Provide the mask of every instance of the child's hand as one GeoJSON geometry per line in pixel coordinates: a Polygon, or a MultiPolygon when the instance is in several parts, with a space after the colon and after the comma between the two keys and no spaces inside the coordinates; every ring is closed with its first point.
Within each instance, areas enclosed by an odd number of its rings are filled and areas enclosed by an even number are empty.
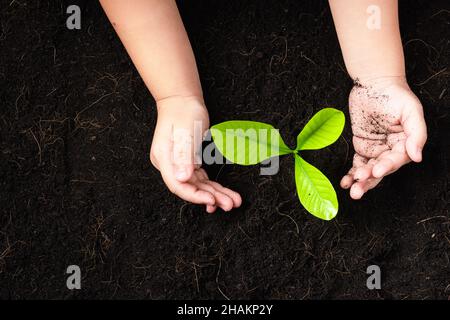
{"type": "Polygon", "coordinates": [[[157,102],[158,116],[150,153],[151,162],[161,173],[163,179],[170,191],[186,201],[198,204],[205,204],[207,212],[213,213],[218,206],[227,212],[234,207],[239,207],[242,201],[240,195],[216,182],[210,181],[205,171],[200,168],[201,136],[194,146],[194,126],[196,122],[201,125],[201,135],[209,128],[209,119],[207,111],[201,99],[194,97],[170,97],[157,102]],[[193,157],[197,157],[196,162],[193,157]]]}
{"type": "Polygon", "coordinates": [[[341,186],[346,189],[350,188],[350,194],[353,199],[360,199],[364,193],[376,186],[384,176],[394,172],[411,161],[418,162],[422,161],[422,150],[427,138],[426,125],[424,119],[422,106],[419,100],[410,89],[404,79],[397,79],[386,82],[370,83],[363,86],[356,84],[351,91],[349,98],[349,106],[353,135],[353,143],[355,151],[353,166],[348,173],[341,181],[341,186]]]}
{"type": "Polygon", "coordinates": [[[175,0],[135,0],[131,2],[116,0],[100,0],[103,7],[144,81],[157,102],[158,118],[150,153],[151,162],[160,172],[165,183],[172,192],[184,200],[199,204],[205,204],[208,212],[214,212],[218,206],[227,211],[242,204],[240,195],[214,182],[209,181],[205,171],[194,165],[194,152],[201,149],[201,136],[195,147],[193,142],[195,121],[201,121],[203,131],[209,128],[208,114],[201,98],[202,91],[194,55],[181,19],[175,0]]]}

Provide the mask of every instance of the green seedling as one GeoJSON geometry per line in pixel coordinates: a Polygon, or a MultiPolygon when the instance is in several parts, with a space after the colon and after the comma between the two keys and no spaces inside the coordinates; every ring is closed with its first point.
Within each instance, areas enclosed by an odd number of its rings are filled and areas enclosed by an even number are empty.
{"type": "Polygon", "coordinates": [[[250,121],[228,121],[217,124],[211,127],[211,134],[217,148],[225,158],[234,163],[241,165],[255,165],[276,156],[280,156],[293,153],[295,160],[295,179],[297,192],[300,202],[309,213],[323,220],[332,220],[338,212],[338,202],[335,190],[326,176],[318,169],[304,160],[301,156],[301,152],[305,150],[317,150],[333,144],[341,135],[345,122],[345,117],[342,112],[333,108],[325,108],[316,113],[306,125],[297,137],[297,146],[293,151],[284,142],[278,131],[272,126],[265,123],[250,121]]]}

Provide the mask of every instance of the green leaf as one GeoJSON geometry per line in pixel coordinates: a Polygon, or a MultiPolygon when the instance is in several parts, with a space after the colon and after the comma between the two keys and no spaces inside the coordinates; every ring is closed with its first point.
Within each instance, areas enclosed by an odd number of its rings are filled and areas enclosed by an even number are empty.
{"type": "Polygon", "coordinates": [[[313,215],[324,220],[330,220],[334,218],[338,211],[338,200],[334,189],[327,177],[316,168],[304,160],[299,155],[295,154],[295,176],[297,191],[300,201],[307,211],[308,211],[313,215]]]}
{"type": "Polygon", "coordinates": [[[345,115],[340,111],[333,108],[324,108],[315,114],[312,118],[306,125],[297,137],[297,144],[296,151],[303,150],[314,150],[323,148],[335,142],[341,134],[345,123],[345,115]]]}
{"type": "Polygon", "coordinates": [[[259,163],[274,156],[284,155],[294,152],[286,146],[281,137],[277,129],[270,125],[265,123],[250,121],[239,121],[228,121],[217,124],[211,127],[210,131],[217,149],[221,152],[223,156],[234,163],[242,165],[251,165],[259,163]]]}

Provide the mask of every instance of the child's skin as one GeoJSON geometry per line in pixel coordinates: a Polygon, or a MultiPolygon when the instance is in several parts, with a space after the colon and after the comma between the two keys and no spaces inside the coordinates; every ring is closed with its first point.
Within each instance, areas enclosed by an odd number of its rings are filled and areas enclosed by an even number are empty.
{"type": "Polygon", "coordinates": [[[422,161],[422,150],[427,138],[426,126],[421,103],[410,89],[406,81],[403,51],[400,35],[398,16],[398,4],[396,0],[329,0],[330,5],[345,63],[350,76],[355,80],[355,85],[349,95],[349,105],[353,135],[353,143],[355,151],[353,166],[348,173],[341,181],[341,186],[346,189],[350,187],[350,196],[354,199],[360,199],[364,193],[376,186],[383,177],[395,171],[411,161],[418,162],[422,161]],[[379,29],[370,29],[366,24],[368,19],[367,8],[374,5],[379,8],[381,23],[379,29]]]}
{"type": "MultiPolygon", "coordinates": [[[[350,93],[349,105],[354,137],[353,142],[356,153],[354,159],[353,166],[341,182],[342,188],[350,188],[351,198],[359,199],[370,189],[376,186],[384,176],[393,172],[410,161],[421,162],[422,150],[426,140],[426,128],[421,104],[406,83],[404,60],[398,25],[397,0],[329,0],[346,66],[350,75],[357,83],[350,93]],[[366,25],[368,15],[366,10],[369,5],[378,5],[381,10],[381,29],[371,31],[366,25]]],[[[204,132],[209,128],[209,122],[194,56],[176,5],[175,0],[99,0],[143,79],[156,101],[158,116],[150,153],[151,162],[159,170],[164,181],[171,191],[186,201],[206,205],[207,212],[213,212],[219,207],[226,211],[240,206],[242,201],[239,194],[208,179],[205,171],[198,166],[194,160],[196,152],[202,146],[193,144],[195,121],[201,121],[204,132]],[[183,136],[174,137],[174,132],[184,132],[183,136]]]]}

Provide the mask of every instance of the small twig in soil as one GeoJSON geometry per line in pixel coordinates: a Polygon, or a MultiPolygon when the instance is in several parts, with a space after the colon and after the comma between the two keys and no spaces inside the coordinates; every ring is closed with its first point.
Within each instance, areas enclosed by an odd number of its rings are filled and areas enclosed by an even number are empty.
{"type": "Polygon", "coordinates": [[[225,166],[225,164],[223,164],[219,170],[215,177],[215,180],[218,180],[219,176],[220,175],[222,171],[225,166]]]}
{"type": "Polygon", "coordinates": [[[423,40],[419,38],[415,38],[407,41],[404,45],[405,48],[408,44],[415,42],[417,42],[421,43],[427,47],[428,53],[430,53],[430,47],[436,54],[438,58],[440,55],[439,51],[433,46],[429,44],[423,40]]]}
{"type": "Polygon", "coordinates": [[[449,244],[450,246],[450,240],[445,234],[444,236],[449,244]]]}
{"type": "Polygon", "coordinates": [[[200,290],[199,289],[199,282],[198,278],[197,271],[196,267],[199,266],[194,262],[192,262],[192,263],[194,270],[196,284],[197,292],[198,294],[200,290]]]}
{"type": "Polygon", "coordinates": [[[21,90],[21,92],[17,98],[16,97],[15,104],[16,114],[16,118],[18,118],[19,114],[18,103],[20,99],[21,99],[25,92],[25,88],[27,87],[23,86],[21,90]]]}
{"type": "Polygon", "coordinates": [[[222,260],[223,259],[219,258],[219,263],[218,272],[217,272],[215,281],[216,281],[218,291],[222,294],[222,296],[226,298],[227,300],[231,300],[230,299],[227,295],[226,296],[220,288],[219,282],[218,280],[221,269],[222,260]]]}
{"type": "Polygon", "coordinates": [[[249,238],[249,239],[254,240],[254,238],[250,237],[244,230],[240,225],[239,221],[238,223],[238,227],[243,234],[249,238]]]}
{"type": "Polygon", "coordinates": [[[420,86],[421,86],[427,83],[432,79],[439,75],[447,70],[447,67],[446,67],[432,75],[428,78],[422,82],[415,85],[420,86]]]}
{"type": "Polygon", "coordinates": [[[301,52],[300,55],[300,57],[305,59],[311,63],[317,66],[317,63],[307,56],[301,52]]]}
{"type": "Polygon", "coordinates": [[[277,206],[276,210],[279,215],[287,217],[295,224],[296,229],[296,233],[299,234],[299,227],[297,223],[290,215],[280,212],[280,207],[286,203],[290,201],[291,200],[287,200],[287,201],[282,202],[277,206]]]}
{"type": "Polygon", "coordinates": [[[443,9],[430,16],[430,18],[436,17],[435,16],[440,14],[441,13],[445,13],[443,12],[448,13],[450,13],[450,11],[445,9],[443,9]]]}
{"type": "Polygon", "coordinates": [[[42,149],[40,144],[31,128],[30,127],[29,131],[32,135],[38,147],[39,151],[39,165],[41,165],[42,161],[42,149]]]}
{"type": "Polygon", "coordinates": [[[415,224],[420,224],[428,221],[434,219],[441,218],[448,219],[448,217],[446,216],[433,216],[435,217],[430,217],[419,221],[415,224]]]}
{"type": "Polygon", "coordinates": [[[219,286],[217,288],[218,290],[222,295],[223,296],[228,300],[230,300],[230,298],[223,293],[219,286]]]}
{"type": "Polygon", "coordinates": [[[280,39],[282,39],[284,42],[284,55],[281,57],[277,55],[273,56],[272,58],[276,56],[280,58],[281,58],[281,63],[284,64],[288,54],[288,49],[287,38],[283,36],[279,36],[281,37],[277,37],[271,41],[272,43],[280,39]]]}
{"type": "Polygon", "coordinates": [[[74,120],[76,121],[74,122],[79,122],[79,118],[81,114],[101,101],[105,98],[115,93],[116,92],[111,92],[103,95],[95,101],[86,107],[82,109],[82,110],[78,112],[74,120]]]}
{"type": "Polygon", "coordinates": [[[182,215],[184,208],[190,203],[186,203],[184,204],[180,207],[180,208],[178,216],[179,220],[179,224],[183,225],[181,224],[183,224],[182,221],[182,215]]]}

